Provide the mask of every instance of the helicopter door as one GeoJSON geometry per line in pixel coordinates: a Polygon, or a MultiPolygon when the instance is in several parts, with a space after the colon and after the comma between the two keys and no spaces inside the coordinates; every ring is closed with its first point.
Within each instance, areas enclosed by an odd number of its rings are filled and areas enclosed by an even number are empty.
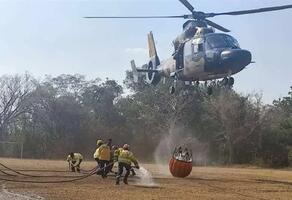
{"type": "Polygon", "coordinates": [[[200,73],[204,72],[204,47],[203,49],[204,40],[201,38],[196,38],[196,39],[186,42],[184,50],[184,74],[186,77],[190,77],[199,76],[200,73]]]}
{"type": "Polygon", "coordinates": [[[204,40],[202,38],[198,38],[194,40],[193,41],[193,55],[192,60],[195,64],[193,65],[195,65],[197,69],[203,69],[204,67],[204,40]]]}
{"type": "Polygon", "coordinates": [[[195,39],[193,42],[193,60],[195,61],[199,59],[203,56],[204,52],[204,42],[202,38],[197,38],[199,39],[195,39]]]}
{"type": "Polygon", "coordinates": [[[176,69],[179,70],[184,68],[184,45],[186,44],[182,43],[181,42],[179,49],[176,51],[178,51],[177,55],[176,64],[176,69]]]}

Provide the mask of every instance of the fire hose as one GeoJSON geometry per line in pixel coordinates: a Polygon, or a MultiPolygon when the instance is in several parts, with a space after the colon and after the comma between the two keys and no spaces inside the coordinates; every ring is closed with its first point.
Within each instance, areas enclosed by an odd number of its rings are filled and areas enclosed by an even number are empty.
{"type": "MultiPolygon", "coordinates": [[[[4,168],[17,174],[20,175],[28,177],[45,177],[56,178],[54,177],[59,178],[75,178],[79,176],[64,176],[48,175],[34,175],[22,173],[18,171],[8,167],[5,165],[1,163],[0,162],[0,166],[4,167],[4,168]]],[[[0,170],[3,173],[10,176],[15,176],[17,175],[9,174],[6,172],[2,170],[0,170]]],[[[96,167],[92,169],[89,172],[93,171],[97,168],[96,167]]],[[[49,172],[51,172],[50,170],[49,172]]]]}
{"type": "MultiPolygon", "coordinates": [[[[97,173],[114,164],[113,162],[109,164],[109,165],[102,168],[98,169],[96,167],[91,170],[88,170],[92,172],[82,176],[66,176],[66,178],[73,178],[69,180],[63,180],[45,181],[25,180],[20,180],[4,178],[0,177],[0,180],[10,182],[30,183],[59,183],[72,182],[84,179],[89,177],[97,173]]],[[[32,178],[39,177],[64,178],[64,176],[41,176],[25,174],[18,171],[12,169],[0,163],[1,166],[20,175],[25,176],[32,178]]],[[[9,176],[14,176],[18,177],[15,175],[9,174],[5,172],[2,170],[0,170],[3,173],[9,176]]]]}
{"type": "Polygon", "coordinates": [[[2,170],[0,170],[0,172],[8,176],[18,176],[16,175],[10,174],[2,170]]]}

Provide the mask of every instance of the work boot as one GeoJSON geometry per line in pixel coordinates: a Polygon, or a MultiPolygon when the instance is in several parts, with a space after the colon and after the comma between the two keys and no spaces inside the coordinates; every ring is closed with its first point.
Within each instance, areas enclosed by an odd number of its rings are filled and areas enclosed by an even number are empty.
{"type": "Polygon", "coordinates": [[[116,185],[119,185],[119,178],[116,178],[116,185]]]}
{"type": "Polygon", "coordinates": [[[124,184],[128,185],[128,183],[127,179],[123,179],[124,184]]]}
{"type": "Polygon", "coordinates": [[[102,171],[98,169],[96,172],[96,175],[101,175],[102,173],[102,171]]]}
{"type": "Polygon", "coordinates": [[[132,170],[132,176],[135,176],[136,174],[134,170],[132,170]]]}

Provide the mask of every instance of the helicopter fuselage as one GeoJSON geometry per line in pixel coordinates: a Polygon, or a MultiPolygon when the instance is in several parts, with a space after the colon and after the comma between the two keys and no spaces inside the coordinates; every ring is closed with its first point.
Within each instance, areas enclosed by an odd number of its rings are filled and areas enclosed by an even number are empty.
{"type": "Polygon", "coordinates": [[[184,42],[181,47],[176,58],[169,58],[156,67],[159,69],[161,76],[168,77],[174,77],[178,80],[187,81],[202,81],[218,79],[233,75],[244,69],[247,65],[251,63],[251,54],[249,51],[241,49],[237,41],[232,36],[221,33],[210,33],[193,37],[184,42]]]}

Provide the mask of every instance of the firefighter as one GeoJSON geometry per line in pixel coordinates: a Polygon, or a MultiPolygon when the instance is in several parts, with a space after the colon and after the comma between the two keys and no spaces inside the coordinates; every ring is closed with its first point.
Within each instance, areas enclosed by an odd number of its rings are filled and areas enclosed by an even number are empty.
{"type": "Polygon", "coordinates": [[[132,152],[129,151],[129,146],[128,144],[124,144],[122,149],[119,149],[117,158],[118,160],[118,174],[116,178],[116,185],[118,185],[120,181],[120,178],[123,172],[124,167],[126,169],[126,173],[124,177],[123,182],[126,184],[128,184],[128,182],[127,180],[130,173],[131,167],[131,163],[135,163],[134,164],[137,169],[139,169],[138,161],[137,161],[132,152]]]}
{"type": "Polygon", "coordinates": [[[120,153],[123,149],[124,148],[119,148],[117,145],[116,148],[114,152],[114,162],[117,162],[118,161],[118,157],[120,153]]]}
{"type": "MultiPolygon", "coordinates": [[[[124,148],[118,148],[118,146],[115,146],[114,155],[114,162],[118,162],[118,157],[120,153],[123,149],[124,148]]],[[[134,176],[136,175],[134,168],[131,167],[130,171],[133,177],[134,176]]]]}
{"type": "Polygon", "coordinates": [[[94,154],[94,158],[97,162],[99,169],[98,171],[97,169],[97,175],[101,175],[103,177],[101,178],[106,178],[109,170],[109,168],[112,163],[110,164],[110,150],[109,146],[102,141],[103,140],[98,140],[97,143],[97,148],[94,154]]]}
{"type": "MultiPolygon", "coordinates": [[[[99,139],[98,139],[96,143],[97,147],[95,148],[97,148],[93,156],[95,160],[97,163],[97,169],[98,169],[100,168],[98,156],[96,152],[99,147],[103,144],[103,141],[99,139]]],[[[99,175],[102,173],[98,170],[97,171],[96,174],[99,175]]]]}
{"type": "Polygon", "coordinates": [[[69,168],[70,168],[72,172],[76,172],[74,171],[80,172],[80,165],[83,159],[83,156],[79,153],[75,153],[71,152],[67,157],[67,159],[66,159],[69,164],[69,168]]]}

